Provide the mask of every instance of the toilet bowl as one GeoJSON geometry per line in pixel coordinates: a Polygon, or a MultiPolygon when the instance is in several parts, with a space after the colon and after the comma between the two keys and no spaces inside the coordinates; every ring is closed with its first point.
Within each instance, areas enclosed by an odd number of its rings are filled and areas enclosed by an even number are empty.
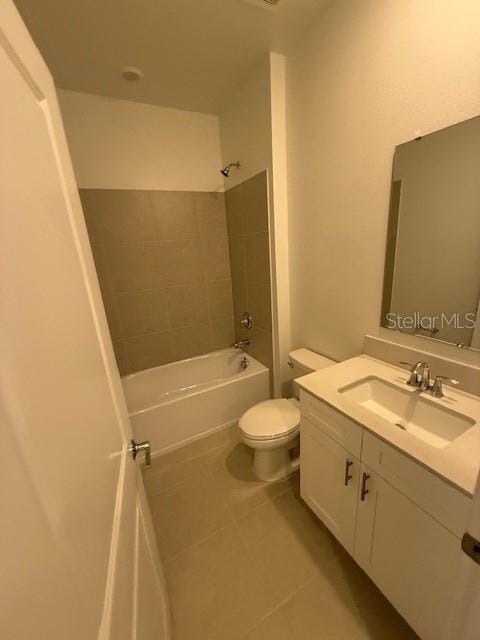
{"type": "Polygon", "coordinates": [[[286,477],[299,468],[299,454],[295,455],[295,450],[299,448],[300,416],[299,402],[296,398],[286,399],[268,400],[260,403],[251,408],[241,417],[239,424],[241,441],[254,450],[253,469],[254,474],[261,480],[272,481],[286,477]]]}
{"type": "MultiPolygon", "coordinates": [[[[239,420],[240,435],[242,442],[253,450],[253,471],[256,477],[265,481],[276,481],[287,477],[293,473],[299,468],[300,460],[300,409],[298,385],[293,381],[295,397],[287,399],[283,398],[264,401],[257,404],[247,410],[239,420]]],[[[290,365],[296,378],[335,364],[332,360],[303,348],[293,351],[290,355],[290,365]]]]}

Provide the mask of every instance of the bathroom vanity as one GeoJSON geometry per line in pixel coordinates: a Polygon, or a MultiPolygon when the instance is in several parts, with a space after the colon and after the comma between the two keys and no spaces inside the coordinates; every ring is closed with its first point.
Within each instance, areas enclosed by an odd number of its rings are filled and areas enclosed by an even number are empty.
{"type": "Polygon", "coordinates": [[[480,398],[445,386],[443,399],[407,386],[408,372],[367,356],[360,356],[297,380],[301,388],[301,495],[304,500],[357,562],[423,640],[439,640],[453,592],[461,550],[461,539],[466,530],[476,478],[480,464],[480,398]]]}

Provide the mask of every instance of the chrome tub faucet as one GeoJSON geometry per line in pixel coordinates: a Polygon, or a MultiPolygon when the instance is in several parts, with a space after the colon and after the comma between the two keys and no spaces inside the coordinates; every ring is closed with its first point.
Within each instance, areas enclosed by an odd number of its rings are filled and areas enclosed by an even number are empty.
{"type": "Polygon", "coordinates": [[[250,345],[250,340],[247,338],[243,338],[234,343],[234,347],[237,349],[239,349],[243,347],[246,347],[250,345]]]}

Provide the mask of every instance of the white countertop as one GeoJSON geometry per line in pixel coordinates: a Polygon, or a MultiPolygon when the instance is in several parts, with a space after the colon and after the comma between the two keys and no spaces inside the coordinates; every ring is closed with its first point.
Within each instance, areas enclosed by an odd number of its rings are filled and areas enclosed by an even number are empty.
{"type": "Polygon", "coordinates": [[[435,448],[406,431],[400,429],[380,416],[350,399],[338,390],[368,376],[375,376],[418,395],[418,390],[405,385],[409,373],[403,369],[365,355],[361,355],[297,379],[300,387],[348,417],[370,432],[403,452],[468,495],[474,495],[477,476],[480,468],[480,398],[448,386],[444,387],[445,397],[439,399],[427,394],[429,401],[454,410],[474,420],[476,424],[443,448],[435,448]]]}

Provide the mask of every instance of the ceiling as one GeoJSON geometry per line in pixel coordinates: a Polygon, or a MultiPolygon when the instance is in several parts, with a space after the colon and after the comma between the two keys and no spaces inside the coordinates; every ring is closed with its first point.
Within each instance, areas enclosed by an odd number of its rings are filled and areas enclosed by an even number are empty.
{"type": "Polygon", "coordinates": [[[113,97],[208,113],[217,113],[258,60],[270,50],[284,53],[308,26],[328,0],[280,0],[278,7],[272,7],[260,0],[44,0],[16,0],[17,6],[52,72],[58,87],[113,97]],[[140,68],[145,76],[140,82],[129,83],[122,78],[122,68],[129,65],[140,68]]]}

